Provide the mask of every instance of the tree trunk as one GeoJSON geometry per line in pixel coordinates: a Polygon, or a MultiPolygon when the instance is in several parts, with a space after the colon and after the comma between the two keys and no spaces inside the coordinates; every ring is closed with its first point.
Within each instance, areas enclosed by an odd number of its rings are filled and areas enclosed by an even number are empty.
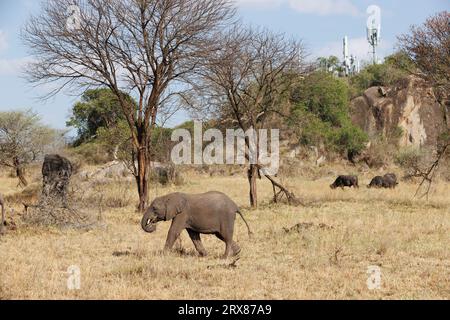
{"type": "Polygon", "coordinates": [[[24,187],[28,186],[28,183],[25,176],[25,171],[24,167],[20,164],[20,161],[16,158],[13,160],[15,168],[17,178],[18,176],[19,182],[19,186],[23,186],[24,187]]]}
{"type": "Polygon", "coordinates": [[[24,187],[28,186],[28,181],[26,179],[25,174],[25,170],[22,168],[17,168],[16,170],[17,174],[17,178],[18,177],[20,182],[19,185],[24,187]]]}
{"type": "Polygon", "coordinates": [[[256,182],[258,177],[258,168],[255,164],[250,164],[250,168],[248,170],[248,178],[250,189],[249,194],[250,200],[250,204],[252,208],[257,208],[257,186],[256,182]]]}
{"type": "Polygon", "coordinates": [[[147,147],[140,147],[137,152],[138,170],[136,178],[139,196],[139,200],[138,211],[140,212],[144,212],[147,206],[148,198],[148,166],[147,147]]]}

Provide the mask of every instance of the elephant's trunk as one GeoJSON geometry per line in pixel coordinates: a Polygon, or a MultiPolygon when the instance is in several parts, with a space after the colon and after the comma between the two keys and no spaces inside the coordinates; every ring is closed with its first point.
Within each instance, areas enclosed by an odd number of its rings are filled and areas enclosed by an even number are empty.
{"type": "Polygon", "coordinates": [[[141,225],[143,230],[146,232],[151,233],[155,231],[156,231],[156,226],[157,218],[155,214],[150,210],[148,210],[144,215],[141,221],[141,225]]]}

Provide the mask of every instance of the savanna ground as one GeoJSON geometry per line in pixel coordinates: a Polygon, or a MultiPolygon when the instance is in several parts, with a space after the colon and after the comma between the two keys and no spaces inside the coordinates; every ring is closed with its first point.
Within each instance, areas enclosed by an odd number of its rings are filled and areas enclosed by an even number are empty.
{"type": "MultiPolygon", "coordinates": [[[[403,182],[394,190],[369,190],[364,185],[358,190],[332,190],[327,186],[332,182],[335,172],[331,172],[315,179],[300,176],[282,179],[307,202],[306,207],[293,207],[283,204],[270,204],[272,186],[264,180],[258,182],[260,207],[256,210],[249,210],[247,181],[244,175],[232,176],[213,176],[190,173],[185,174],[185,185],[168,187],[154,186],[151,190],[152,197],[174,191],[197,192],[216,190],[225,192],[241,206],[255,236],[249,239],[244,223],[238,215],[236,220],[235,239],[241,247],[240,259],[233,264],[234,259],[223,260],[219,258],[224,249],[224,244],[213,236],[201,236],[209,255],[204,258],[199,258],[187,234],[183,232],[175,252],[165,253],[161,252],[170,222],[159,223],[156,233],[147,234],[140,229],[141,215],[134,211],[137,200],[134,183],[130,181],[100,183],[82,186],[77,192],[83,192],[87,207],[102,218],[102,227],[87,231],[24,226],[16,213],[22,210],[20,202],[8,204],[16,209],[13,216],[18,228],[0,239],[0,299],[450,299],[450,184],[443,182],[438,183],[428,201],[413,199],[416,184],[403,182]],[[72,265],[79,266],[81,271],[81,290],[67,290],[67,268],[72,265]],[[369,266],[380,266],[381,272],[381,289],[369,290],[367,284],[369,266]],[[285,231],[299,223],[305,223],[301,228],[285,231]]],[[[0,190],[11,202],[22,191],[16,187],[18,181],[4,172],[0,176],[0,190]]],[[[360,174],[360,184],[367,184],[373,173],[360,174]]],[[[39,185],[37,170],[33,179],[39,185]]]]}

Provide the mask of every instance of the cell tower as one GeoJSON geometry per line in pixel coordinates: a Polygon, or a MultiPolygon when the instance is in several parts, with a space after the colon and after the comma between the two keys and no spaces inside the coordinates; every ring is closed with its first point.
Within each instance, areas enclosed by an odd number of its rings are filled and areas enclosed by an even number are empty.
{"type": "Polygon", "coordinates": [[[379,44],[381,37],[380,38],[381,24],[381,10],[377,5],[372,5],[367,8],[367,12],[369,16],[367,20],[367,39],[372,49],[373,60],[373,64],[377,64],[377,47],[379,44]]]}
{"type": "Polygon", "coordinates": [[[345,76],[348,76],[350,72],[350,61],[348,47],[348,39],[346,35],[343,39],[343,64],[345,76]]]}
{"type": "Polygon", "coordinates": [[[360,72],[359,61],[356,56],[352,55],[349,55],[349,49],[348,38],[346,35],[343,39],[343,62],[344,76],[348,76],[360,72]]]}

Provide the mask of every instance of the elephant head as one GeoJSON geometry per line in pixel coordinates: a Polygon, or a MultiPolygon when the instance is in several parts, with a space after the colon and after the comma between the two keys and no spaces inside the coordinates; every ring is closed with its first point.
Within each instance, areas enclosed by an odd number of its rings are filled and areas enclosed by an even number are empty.
{"type": "Polygon", "coordinates": [[[151,204],[145,212],[141,222],[141,225],[144,231],[151,233],[156,230],[156,223],[160,221],[167,221],[173,219],[177,215],[181,213],[185,209],[187,201],[186,200],[181,193],[174,193],[161,197],[159,197],[154,199],[151,204]]]}

